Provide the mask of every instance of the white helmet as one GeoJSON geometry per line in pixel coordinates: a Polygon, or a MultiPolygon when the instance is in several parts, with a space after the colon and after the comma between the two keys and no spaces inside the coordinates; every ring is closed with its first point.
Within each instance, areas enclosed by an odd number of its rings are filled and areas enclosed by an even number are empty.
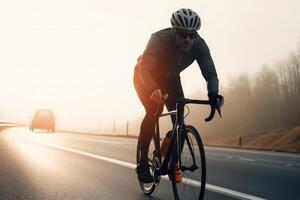
{"type": "Polygon", "coordinates": [[[170,20],[171,22],[171,24],[174,29],[178,29],[186,31],[196,31],[200,29],[201,23],[200,17],[199,17],[197,13],[190,9],[187,9],[183,8],[178,10],[173,13],[170,20]]]}

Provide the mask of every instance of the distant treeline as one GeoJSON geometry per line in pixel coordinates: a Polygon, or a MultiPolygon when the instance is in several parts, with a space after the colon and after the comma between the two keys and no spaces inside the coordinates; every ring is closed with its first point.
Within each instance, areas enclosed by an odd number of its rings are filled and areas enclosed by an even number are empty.
{"type": "MultiPolygon", "coordinates": [[[[204,139],[211,141],[217,138],[230,138],[236,136],[242,136],[257,133],[261,131],[276,129],[284,127],[300,126],[300,45],[298,50],[291,53],[291,55],[279,63],[271,65],[266,65],[253,76],[242,74],[232,79],[226,88],[221,89],[221,93],[225,98],[225,103],[222,110],[223,118],[221,119],[217,116],[212,122],[206,123],[203,120],[209,112],[209,109],[197,106],[191,106],[191,114],[187,117],[187,121],[192,123],[198,127],[204,139]]],[[[138,129],[141,119],[130,122],[132,130],[138,134],[138,129]]],[[[171,127],[167,123],[164,119],[160,125],[171,127]]]]}
{"type": "Polygon", "coordinates": [[[211,125],[204,126],[204,131],[211,134],[214,136],[220,136],[224,134],[228,136],[254,134],[261,131],[276,129],[284,127],[299,126],[300,124],[300,45],[298,50],[292,53],[289,57],[278,63],[271,65],[266,65],[253,77],[243,74],[231,80],[227,87],[221,92],[225,97],[225,104],[223,108],[224,118],[211,125]]]}

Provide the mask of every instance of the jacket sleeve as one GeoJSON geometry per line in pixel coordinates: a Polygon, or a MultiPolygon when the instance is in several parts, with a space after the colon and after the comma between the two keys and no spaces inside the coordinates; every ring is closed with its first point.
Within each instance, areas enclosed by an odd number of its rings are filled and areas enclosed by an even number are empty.
{"type": "Polygon", "coordinates": [[[153,76],[154,74],[155,68],[157,68],[158,67],[160,58],[158,57],[160,56],[162,51],[160,42],[160,38],[158,36],[152,35],[147,44],[146,48],[143,53],[139,61],[139,65],[138,72],[139,76],[143,83],[145,87],[151,91],[152,91],[158,88],[158,86],[153,76]]]}
{"type": "Polygon", "coordinates": [[[196,42],[195,46],[196,50],[196,59],[199,66],[201,70],[202,74],[205,79],[207,83],[207,88],[208,92],[214,92],[218,93],[219,87],[219,82],[217,74],[214,63],[210,54],[209,48],[208,47],[206,43],[203,39],[199,37],[196,42]]]}

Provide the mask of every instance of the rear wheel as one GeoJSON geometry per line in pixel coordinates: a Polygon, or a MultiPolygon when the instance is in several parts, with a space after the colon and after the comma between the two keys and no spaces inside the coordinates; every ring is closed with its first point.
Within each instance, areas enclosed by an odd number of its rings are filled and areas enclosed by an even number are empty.
{"type": "Polygon", "coordinates": [[[183,133],[183,137],[184,141],[181,156],[181,164],[180,173],[182,177],[182,181],[180,183],[176,183],[175,175],[176,165],[172,163],[172,184],[173,188],[174,196],[176,200],[180,200],[193,199],[202,200],[204,197],[206,178],[206,167],[205,154],[202,142],[200,136],[198,132],[194,127],[190,126],[186,126],[186,133],[183,133]]]}
{"type": "MultiPolygon", "coordinates": [[[[148,183],[143,183],[143,182],[139,180],[139,183],[142,190],[146,195],[151,195],[155,189],[155,184],[154,182],[148,183]]],[[[152,164],[152,157],[153,157],[152,153],[154,150],[154,140],[152,139],[150,144],[148,156],[148,161],[150,169],[150,172],[152,176],[154,176],[154,172],[152,164]]],[[[138,139],[137,148],[137,153],[136,157],[137,165],[139,164],[141,157],[141,150],[140,146],[141,146],[139,141],[138,139]]]]}

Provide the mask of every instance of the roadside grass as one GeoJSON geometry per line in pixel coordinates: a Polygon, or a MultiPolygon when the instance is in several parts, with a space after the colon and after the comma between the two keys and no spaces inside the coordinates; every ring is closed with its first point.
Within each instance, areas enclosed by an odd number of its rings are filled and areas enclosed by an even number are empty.
{"type": "Polygon", "coordinates": [[[248,148],[253,149],[258,149],[278,151],[300,152],[300,126],[298,127],[293,127],[274,130],[259,132],[252,134],[244,135],[240,137],[239,136],[231,137],[227,138],[210,140],[205,142],[206,145],[220,146],[229,147],[248,148]]]}

